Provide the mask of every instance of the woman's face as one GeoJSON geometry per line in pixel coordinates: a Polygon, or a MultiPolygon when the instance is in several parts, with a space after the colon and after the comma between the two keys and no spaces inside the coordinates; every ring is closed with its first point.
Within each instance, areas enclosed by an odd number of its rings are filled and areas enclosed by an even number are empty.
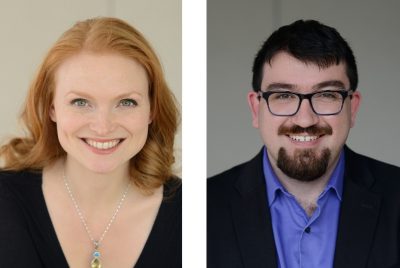
{"type": "Polygon", "coordinates": [[[99,173],[106,173],[114,171],[118,168],[128,168],[129,160],[142,149],[146,141],[148,133],[148,127],[151,122],[147,75],[143,67],[132,59],[113,53],[100,53],[82,52],[69,58],[59,66],[55,75],[55,94],[51,114],[51,118],[57,125],[58,138],[61,145],[66,152],[68,160],[75,161],[91,171],[99,173]]]}

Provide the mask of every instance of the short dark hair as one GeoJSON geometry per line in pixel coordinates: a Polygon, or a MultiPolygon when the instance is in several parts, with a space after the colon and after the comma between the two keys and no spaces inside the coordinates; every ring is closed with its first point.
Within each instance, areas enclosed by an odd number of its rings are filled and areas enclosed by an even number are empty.
{"type": "Polygon", "coordinates": [[[358,82],[358,77],[356,61],[352,51],[350,47],[343,37],[339,34],[337,30],[331,27],[324,25],[317,21],[313,20],[299,20],[289,25],[283,26],[277,30],[266,40],[257,54],[252,69],[253,73],[252,86],[254,91],[260,91],[263,77],[263,67],[266,62],[271,63],[272,58],[278,53],[283,51],[288,53],[299,60],[306,63],[312,63],[317,65],[321,68],[326,68],[330,66],[344,62],[346,67],[346,73],[350,82],[350,90],[356,90],[358,82]]]}

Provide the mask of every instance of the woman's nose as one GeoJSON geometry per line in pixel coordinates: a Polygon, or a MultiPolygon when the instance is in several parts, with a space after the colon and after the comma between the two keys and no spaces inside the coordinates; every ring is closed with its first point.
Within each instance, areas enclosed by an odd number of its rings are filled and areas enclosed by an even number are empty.
{"type": "Polygon", "coordinates": [[[104,109],[100,110],[98,110],[94,116],[90,124],[90,129],[100,136],[104,136],[114,131],[116,126],[114,120],[115,122],[114,117],[111,111],[104,109]]]}

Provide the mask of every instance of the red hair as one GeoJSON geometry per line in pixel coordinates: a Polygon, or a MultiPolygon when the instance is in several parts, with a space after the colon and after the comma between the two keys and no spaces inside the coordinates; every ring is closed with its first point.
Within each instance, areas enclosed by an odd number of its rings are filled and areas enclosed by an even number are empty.
{"type": "Polygon", "coordinates": [[[175,99],[166,83],[160,62],[150,45],[140,32],[122,20],[114,18],[95,18],[76,23],[73,27],[66,31],[48,52],[29,90],[24,109],[21,118],[28,132],[27,137],[16,137],[0,148],[0,155],[4,160],[4,169],[17,171],[26,169],[33,170],[40,170],[66,155],[58,140],[56,126],[50,118],[50,111],[53,100],[55,85],[55,73],[58,67],[68,58],[82,51],[89,51],[97,53],[108,52],[116,53],[132,59],[141,64],[146,71],[149,82],[149,93],[152,122],[149,127],[147,140],[142,150],[130,160],[130,172],[134,183],[144,191],[149,192],[160,186],[173,177],[172,165],[174,161],[174,140],[179,121],[179,113],[175,99]]]}

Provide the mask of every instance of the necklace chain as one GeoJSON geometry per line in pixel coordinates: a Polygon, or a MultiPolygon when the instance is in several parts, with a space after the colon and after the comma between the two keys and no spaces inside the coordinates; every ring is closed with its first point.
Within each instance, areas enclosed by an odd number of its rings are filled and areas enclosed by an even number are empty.
{"type": "Polygon", "coordinates": [[[95,247],[95,249],[98,249],[105,236],[109,230],[115,219],[125,199],[129,189],[130,185],[130,183],[128,183],[118,204],[112,216],[100,237],[98,240],[95,240],[90,230],[82,212],[78,204],[77,203],[69,184],[64,169],[63,176],[64,184],[71,199],[78,215],[87,233],[90,240],[91,240],[95,247]]]}

